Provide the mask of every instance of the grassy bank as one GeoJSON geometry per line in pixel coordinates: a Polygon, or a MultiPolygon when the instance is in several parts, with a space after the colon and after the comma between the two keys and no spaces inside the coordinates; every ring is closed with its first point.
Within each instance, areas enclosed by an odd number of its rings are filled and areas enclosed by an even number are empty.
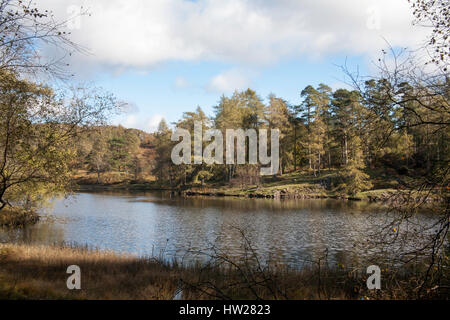
{"type": "Polygon", "coordinates": [[[130,175],[115,173],[109,173],[104,180],[109,182],[98,183],[95,175],[84,172],[79,174],[76,180],[80,191],[115,190],[143,191],[158,190],[172,190],[187,196],[216,196],[258,198],[293,199],[314,199],[327,198],[384,202],[400,201],[407,198],[417,200],[427,197],[430,202],[440,198],[436,195],[425,192],[411,192],[404,187],[407,177],[395,175],[389,175],[376,171],[371,172],[373,188],[350,196],[342,193],[334,186],[339,178],[339,170],[324,170],[320,176],[308,171],[301,171],[293,173],[289,173],[274,177],[263,177],[258,185],[232,183],[234,184],[224,183],[207,182],[203,184],[190,184],[183,186],[170,187],[161,185],[151,177],[135,181],[130,175]]]}
{"type": "Polygon", "coordinates": [[[183,267],[175,263],[164,263],[156,259],[144,258],[73,247],[46,247],[6,244],[0,244],[0,299],[172,299],[180,290],[183,299],[360,299],[403,299],[414,298],[414,288],[417,284],[412,276],[393,279],[388,270],[383,270],[383,290],[369,291],[366,286],[366,275],[346,266],[337,266],[333,268],[323,266],[319,269],[313,266],[300,271],[294,271],[282,267],[266,268],[244,261],[237,263],[223,259],[221,264],[183,267]],[[78,265],[81,270],[81,290],[68,290],[66,286],[67,277],[66,270],[69,265],[78,265]]]}

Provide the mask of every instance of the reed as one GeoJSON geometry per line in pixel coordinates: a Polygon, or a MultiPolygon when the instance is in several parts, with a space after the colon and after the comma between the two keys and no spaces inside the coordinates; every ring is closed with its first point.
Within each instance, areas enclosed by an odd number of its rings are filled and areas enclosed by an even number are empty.
{"type": "Polygon", "coordinates": [[[262,268],[252,260],[225,263],[216,259],[214,263],[187,265],[183,266],[175,261],[168,262],[158,258],[147,257],[141,258],[135,256],[74,246],[35,246],[15,244],[0,244],[0,299],[108,299],[169,300],[177,296],[183,299],[293,299],[297,300],[308,299],[414,299],[415,278],[411,274],[395,278],[388,274],[382,275],[390,279],[388,285],[377,291],[366,290],[365,275],[350,268],[338,267],[306,267],[300,271],[281,266],[268,267],[262,268]],[[66,271],[69,265],[78,265],[81,269],[81,290],[68,290],[65,284],[69,275],[66,271]]]}

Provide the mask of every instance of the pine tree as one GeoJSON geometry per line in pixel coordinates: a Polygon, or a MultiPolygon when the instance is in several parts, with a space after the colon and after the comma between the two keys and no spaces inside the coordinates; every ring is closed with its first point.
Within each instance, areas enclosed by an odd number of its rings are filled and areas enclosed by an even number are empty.
{"type": "Polygon", "coordinates": [[[284,173],[287,165],[293,158],[292,154],[292,150],[290,148],[292,137],[292,131],[290,125],[290,119],[291,115],[286,101],[271,94],[269,97],[269,103],[267,115],[267,119],[270,129],[278,129],[280,133],[280,173],[284,173]]]}
{"type": "Polygon", "coordinates": [[[157,132],[155,134],[155,146],[156,152],[155,163],[154,167],[153,172],[157,178],[161,186],[168,184],[170,187],[174,187],[173,170],[173,164],[171,160],[171,152],[173,145],[171,138],[171,133],[172,133],[164,119],[162,119],[158,126],[157,132]]]}
{"type": "Polygon", "coordinates": [[[364,172],[365,166],[363,154],[361,144],[361,139],[356,136],[353,140],[354,147],[353,149],[352,156],[341,175],[344,181],[339,187],[339,189],[350,195],[355,195],[360,192],[366,190],[371,189],[372,185],[369,175],[364,172]]]}

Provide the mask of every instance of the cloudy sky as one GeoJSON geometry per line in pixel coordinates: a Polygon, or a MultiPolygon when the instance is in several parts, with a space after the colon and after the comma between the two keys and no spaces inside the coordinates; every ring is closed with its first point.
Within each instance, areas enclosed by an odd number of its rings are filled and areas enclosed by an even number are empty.
{"type": "Polygon", "coordinates": [[[343,86],[344,77],[338,66],[345,63],[366,73],[373,72],[372,61],[376,60],[387,41],[394,47],[414,47],[423,42],[426,30],[412,26],[412,16],[408,0],[181,0],[40,0],[39,5],[53,10],[58,18],[65,19],[75,15],[81,6],[92,15],[74,18],[67,25],[75,42],[89,49],[90,55],[74,55],[71,65],[78,81],[92,81],[134,105],[130,112],[114,121],[125,126],[152,131],[163,116],[169,123],[179,119],[183,111],[194,110],[199,104],[209,115],[222,94],[229,95],[236,89],[253,88],[264,99],[272,92],[293,104],[301,102],[299,92],[308,84],[315,85],[323,82],[334,88],[343,86]]]}

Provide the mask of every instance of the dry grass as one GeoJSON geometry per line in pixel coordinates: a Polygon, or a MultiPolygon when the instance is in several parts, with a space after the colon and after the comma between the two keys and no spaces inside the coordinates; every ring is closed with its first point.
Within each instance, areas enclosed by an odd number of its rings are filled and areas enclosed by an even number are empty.
{"type": "Polygon", "coordinates": [[[109,185],[129,183],[133,182],[146,183],[152,183],[156,181],[156,179],[153,175],[141,173],[136,181],[134,180],[135,178],[134,174],[130,173],[113,171],[102,173],[100,179],[100,184],[98,181],[98,177],[96,173],[83,170],[78,170],[73,176],[74,181],[81,185],[109,185]]]}
{"type": "MultiPolygon", "coordinates": [[[[175,263],[163,263],[153,258],[139,258],[129,255],[121,255],[111,252],[93,250],[85,248],[63,247],[51,247],[5,244],[0,244],[0,299],[131,299],[140,299],[165,300],[172,299],[181,287],[183,299],[326,299],[414,299],[414,291],[405,288],[414,288],[413,278],[391,279],[383,290],[371,291],[366,290],[365,276],[357,271],[340,267],[332,269],[321,267],[320,273],[315,267],[305,269],[300,272],[281,267],[263,269],[256,265],[250,265],[247,261],[217,265],[211,264],[182,267],[175,263]],[[66,271],[69,265],[78,265],[81,269],[81,290],[68,290],[65,284],[69,275],[66,271]]],[[[390,277],[386,274],[385,279],[390,277]]]]}
{"type": "Polygon", "coordinates": [[[106,252],[76,248],[64,247],[43,247],[3,244],[0,247],[0,298],[21,299],[160,299],[170,299],[176,288],[177,280],[177,268],[170,269],[165,265],[149,259],[138,259],[134,257],[106,252]],[[67,290],[66,281],[69,275],[66,271],[69,265],[77,265],[81,268],[82,278],[82,290],[67,290]]]}

